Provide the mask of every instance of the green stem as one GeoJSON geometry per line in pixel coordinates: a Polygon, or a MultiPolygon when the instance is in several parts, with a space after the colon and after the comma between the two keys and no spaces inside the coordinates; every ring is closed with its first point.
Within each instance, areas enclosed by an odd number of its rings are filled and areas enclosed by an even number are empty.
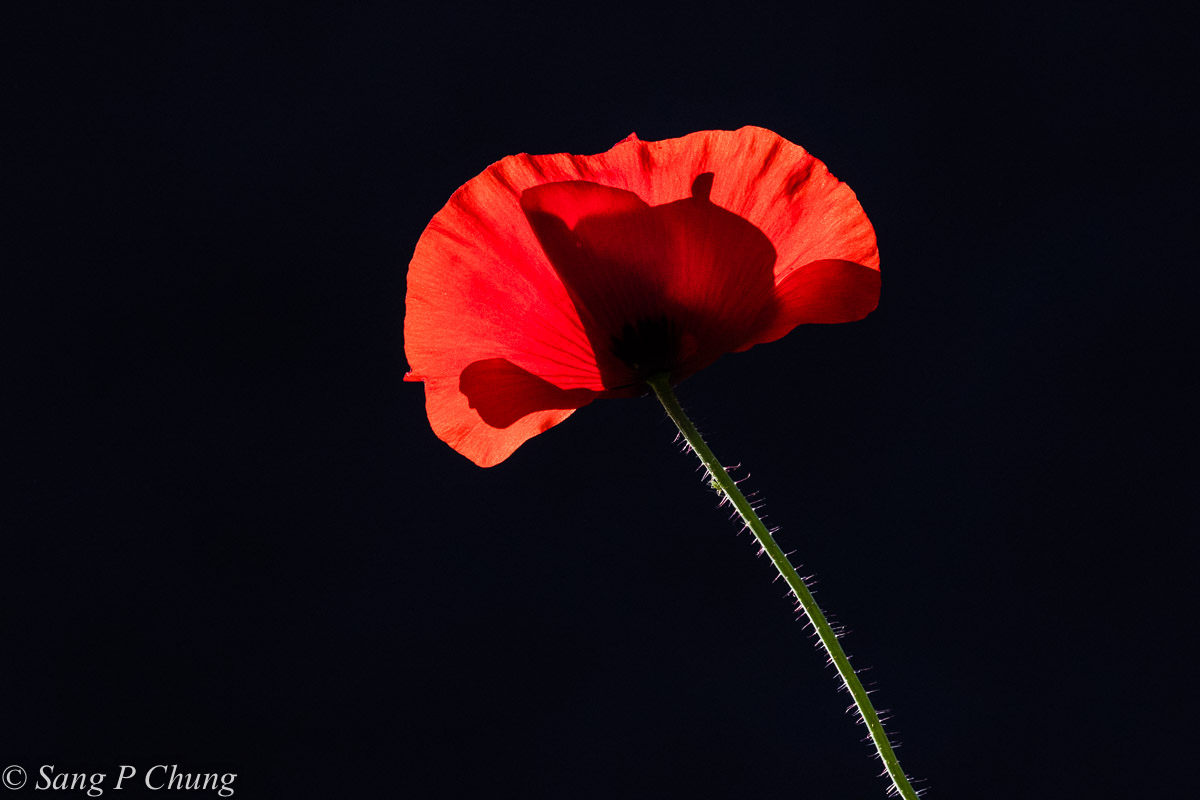
{"type": "Polygon", "coordinates": [[[669,376],[663,374],[650,379],[648,383],[683,436],[709,473],[712,483],[728,497],[788,585],[814,627],[823,646],[851,695],[890,778],[900,796],[906,800],[917,800],[917,795],[901,768],[868,695],[840,644],[838,639],[807,586],[795,570],[751,505],[708,446],[681,407],[669,383],[669,376]]]}

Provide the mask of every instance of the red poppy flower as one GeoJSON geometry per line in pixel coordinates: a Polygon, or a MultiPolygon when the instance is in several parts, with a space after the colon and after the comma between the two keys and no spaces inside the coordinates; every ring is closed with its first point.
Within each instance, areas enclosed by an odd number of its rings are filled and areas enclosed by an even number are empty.
{"type": "Polygon", "coordinates": [[[405,350],[412,370],[405,379],[425,382],[427,414],[435,434],[476,463],[488,467],[505,459],[526,440],[565,420],[573,411],[600,397],[627,397],[646,393],[645,379],[665,372],[676,383],[726,354],[778,339],[798,325],[859,320],[877,306],[880,285],[875,232],[852,191],[802,148],[765,129],[748,127],[735,131],[706,131],[671,140],[645,143],[632,135],[601,155],[516,155],[501,160],[457,190],[420,237],[408,274],[405,350]]]}

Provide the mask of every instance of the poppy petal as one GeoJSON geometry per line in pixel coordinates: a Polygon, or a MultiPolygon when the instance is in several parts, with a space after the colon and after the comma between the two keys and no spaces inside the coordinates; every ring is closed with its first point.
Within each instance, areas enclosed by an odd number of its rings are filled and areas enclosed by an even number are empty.
{"type": "Polygon", "coordinates": [[[467,364],[488,358],[504,358],[564,388],[598,386],[598,376],[589,344],[569,297],[527,225],[513,190],[487,173],[462,187],[430,223],[418,243],[408,274],[405,327],[405,351],[412,369],[407,380],[452,380],[456,383],[467,364]]]}
{"type": "Polygon", "coordinates": [[[588,404],[596,397],[596,393],[586,389],[563,390],[504,359],[490,359],[472,363],[462,373],[459,384],[461,392],[467,396],[469,407],[476,410],[485,423],[495,428],[507,428],[528,415],[538,412],[552,410],[573,410],[588,404]]]}
{"type": "Polygon", "coordinates": [[[515,182],[494,166],[458,190],[422,233],[409,269],[404,330],[406,356],[411,369],[405,380],[425,382],[427,415],[437,436],[478,464],[494,464],[506,458],[519,444],[567,418],[572,411],[552,406],[536,412],[539,390],[530,402],[513,401],[532,410],[529,417],[504,427],[490,426],[462,391],[461,376],[471,364],[499,358],[562,389],[604,389],[591,347],[572,302],[533,235],[519,205],[519,190],[542,178],[528,171],[515,182]]]}
{"type": "Polygon", "coordinates": [[[713,203],[745,219],[768,236],[777,253],[775,272],[777,281],[799,267],[818,260],[839,259],[879,268],[879,257],[873,228],[851,188],[832,175],[824,164],[801,147],[766,129],[750,126],[733,131],[705,131],[663,141],[643,141],[632,135],[603,154],[585,157],[564,155],[536,157],[548,174],[544,181],[582,179],[631,191],[653,207],[688,197],[695,177],[710,172],[714,174],[710,198],[713,203]],[[577,177],[549,177],[567,172],[577,172],[577,177]]]}
{"type": "Polygon", "coordinates": [[[595,352],[606,387],[612,390],[643,384],[646,379],[665,370],[676,382],[742,344],[774,303],[774,249],[763,233],[740,217],[708,202],[713,176],[709,172],[695,178],[692,196],[656,207],[648,206],[631,192],[584,181],[562,182],[537,186],[523,192],[521,204],[543,248],[574,301],[595,352]]]}
{"type": "Polygon", "coordinates": [[[504,461],[524,442],[567,419],[576,408],[587,404],[581,393],[587,390],[573,390],[560,395],[561,390],[546,391],[548,384],[535,377],[532,382],[525,382],[514,372],[494,368],[472,372],[470,367],[463,373],[468,376],[466,388],[473,390],[471,395],[466,394],[458,381],[425,381],[426,409],[431,427],[438,437],[479,466],[490,467],[504,461]],[[489,390],[487,378],[500,378],[495,386],[489,390]],[[506,389],[514,393],[508,397],[502,396],[506,389]],[[493,424],[507,421],[518,417],[507,425],[493,424]]]}
{"type": "Polygon", "coordinates": [[[880,291],[880,271],[856,263],[832,259],[813,262],[792,271],[776,288],[777,307],[769,322],[755,333],[748,342],[737,349],[744,350],[756,344],[778,340],[800,324],[829,324],[855,321],[863,318],[877,308],[880,291]]]}
{"type": "MultiPolygon", "coordinates": [[[[580,288],[593,279],[566,265],[552,263],[540,240],[520,204],[525,190],[562,182],[583,182],[632,193],[642,205],[624,214],[636,218],[649,208],[653,219],[621,222],[640,228],[640,245],[685,247],[680,260],[653,264],[652,270],[670,270],[669,264],[717,266],[718,258],[754,238],[727,221],[697,226],[701,203],[754,226],[774,251],[773,276],[781,297],[766,301],[760,256],[747,257],[752,269],[707,270],[678,281],[661,275],[642,284],[662,280],[666,299],[684,310],[679,321],[692,332],[679,333],[679,366],[671,372],[676,381],[725,353],[782,335],[792,318],[804,321],[815,312],[801,290],[818,276],[798,277],[794,287],[784,287],[790,274],[815,262],[838,260],[878,269],[874,232],[852,191],[803,149],[762,128],[748,127],[735,131],[707,131],[660,142],[645,142],[632,135],[605,153],[590,156],[525,154],[502,159],[459,189],[423,232],[410,266],[406,301],[405,348],[411,371],[405,379],[425,382],[430,421],[438,435],[478,463],[499,461],[523,441],[568,417],[572,410],[544,406],[564,403],[563,397],[504,368],[470,374],[466,382],[476,399],[464,395],[463,374],[473,364],[499,359],[557,389],[616,396],[633,392],[629,387],[614,388],[613,344],[620,344],[611,330],[623,302],[621,292],[598,293],[580,288]],[[503,381],[519,396],[503,403],[476,384],[480,376],[503,381]],[[527,408],[530,413],[506,426],[491,425],[527,408]],[[577,287],[570,291],[568,273],[575,274],[577,287]]],[[[597,253],[618,216],[609,205],[590,207],[582,193],[574,202],[575,219],[560,202],[553,209],[565,229],[585,233],[597,253]]],[[[644,331],[633,325],[633,337],[643,343],[673,336],[671,325],[650,319],[644,331]]]]}

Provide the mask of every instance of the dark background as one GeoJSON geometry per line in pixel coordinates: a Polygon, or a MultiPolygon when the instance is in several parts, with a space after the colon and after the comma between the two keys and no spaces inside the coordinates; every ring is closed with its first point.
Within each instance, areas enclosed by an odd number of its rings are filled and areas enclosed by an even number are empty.
{"type": "Polygon", "coordinates": [[[1194,280],[1196,90],[1193,27],[1183,15],[1144,5],[735,4],[711,10],[634,5],[470,8],[450,3],[326,5],[92,4],[4,12],[3,245],[5,494],[0,585],[0,765],[115,772],[119,764],[237,772],[237,796],[883,798],[886,782],[769,564],[715,503],[654,400],[597,402],[489,471],[474,467],[430,433],[420,385],[402,384],[405,268],[421,230],[456,187],[508,153],[601,152],[632,131],[649,140],[755,123],[807,147],[854,188],[878,231],[885,285],[880,310],[859,324],[799,329],[782,341],[727,358],[681,385],[679,394],[724,460],[745,465],[784,546],[818,578],[818,599],[852,631],[844,641],[857,666],[869,666],[905,766],[932,798],[1151,797],[1195,775],[1184,726],[1192,721],[1196,505],[1194,280]]]}

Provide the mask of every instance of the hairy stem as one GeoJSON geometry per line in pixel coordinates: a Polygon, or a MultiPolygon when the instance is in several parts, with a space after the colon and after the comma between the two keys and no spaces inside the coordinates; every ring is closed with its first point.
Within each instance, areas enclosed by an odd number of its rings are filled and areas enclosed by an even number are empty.
{"type": "Polygon", "coordinates": [[[720,489],[733,505],[790,588],[793,594],[813,625],[823,646],[851,695],[896,791],[904,800],[917,800],[917,795],[901,768],[876,711],[834,632],[805,583],[795,570],[751,505],[713,453],[683,410],[669,384],[668,375],[659,375],[647,381],[670,417],[708,472],[714,486],[720,489]]]}

